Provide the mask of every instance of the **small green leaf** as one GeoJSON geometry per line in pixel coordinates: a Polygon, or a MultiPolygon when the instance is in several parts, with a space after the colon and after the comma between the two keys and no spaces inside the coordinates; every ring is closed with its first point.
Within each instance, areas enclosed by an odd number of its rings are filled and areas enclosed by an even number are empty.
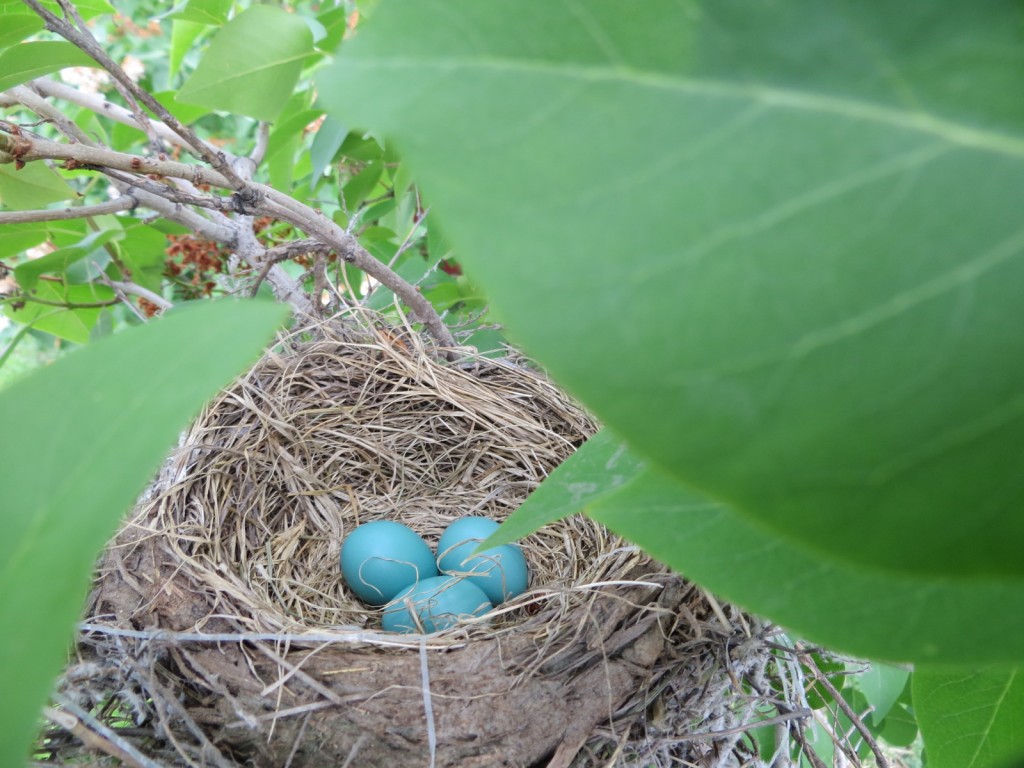
{"type": "Polygon", "coordinates": [[[887,743],[897,747],[909,747],[915,742],[920,732],[918,724],[912,711],[905,704],[897,704],[890,711],[883,723],[880,735],[887,743]]]}
{"type": "Polygon", "coordinates": [[[0,396],[0,420],[5,432],[0,444],[0,466],[5,467],[2,513],[4,535],[0,541],[0,651],[0,690],[18,693],[0,697],[0,765],[22,765],[38,726],[36,721],[56,675],[65,662],[68,644],[86,592],[95,557],[185,424],[211,395],[257,356],[260,348],[284,317],[283,307],[254,302],[218,302],[192,307],[109,338],[75,352],[11,385],[0,396]]]}
{"type": "Polygon", "coordinates": [[[6,224],[0,228],[0,258],[9,257],[34,247],[44,242],[47,238],[47,231],[34,223],[26,223],[22,224],[6,224]]]}
{"type": "Polygon", "coordinates": [[[853,677],[854,682],[872,708],[871,719],[876,726],[881,724],[897,701],[901,693],[904,689],[910,676],[909,670],[875,661],[872,661],[868,669],[853,677]]]}
{"type": "Polygon", "coordinates": [[[915,670],[912,683],[914,708],[927,751],[929,768],[1006,768],[1012,761],[1024,759],[1024,680],[1019,669],[957,670],[935,670],[926,668],[915,670]]]}
{"type": "Polygon", "coordinates": [[[131,272],[131,280],[139,285],[157,293],[161,292],[162,278],[167,257],[165,251],[167,245],[165,235],[150,226],[139,223],[126,228],[124,239],[117,244],[122,262],[131,272]]]}
{"type": "Polygon", "coordinates": [[[314,137],[310,151],[312,165],[313,185],[317,183],[323,175],[324,171],[336,156],[348,132],[345,126],[332,117],[327,117],[323,122],[314,137]]]}
{"type": "Polygon", "coordinates": [[[1024,659],[1024,583],[998,580],[937,580],[922,576],[904,576],[854,567],[790,543],[725,506],[650,469],[620,491],[587,507],[587,514],[636,543],[658,559],[730,601],[753,610],[822,645],[863,657],[901,662],[972,663],[1016,662],[1024,659]]]}
{"type": "Polygon", "coordinates": [[[187,6],[171,15],[172,19],[209,26],[216,26],[225,23],[234,0],[189,0],[187,6]]]}
{"type": "MultiPolygon", "coordinates": [[[[102,14],[113,14],[117,11],[105,0],[75,0],[74,5],[76,10],[83,19],[87,20],[102,14]]],[[[63,14],[63,10],[59,4],[53,0],[43,0],[41,4],[46,7],[53,13],[59,16],[63,14]]]]}
{"type": "Polygon", "coordinates": [[[250,8],[234,18],[216,33],[195,71],[179,91],[179,101],[203,105],[215,110],[238,113],[266,121],[274,121],[291,96],[300,73],[304,57],[313,52],[312,34],[306,24],[296,15],[272,6],[259,5],[250,8]]]}
{"type": "Polygon", "coordinates": [[[172,75],[181,71],[181,67],[185,57],[192,49],[195,42],[208,28],[205,24],[176,18],[172,20],[169,58],[169,70],[172,75]]]}
{"type": "Polygon", "coordinates": [[[119,228],[110,228],[90,233],[75,245],[61,248],[43,256],[20,264],[14,271],[18,284],[24,291],[31,291],[35,288],[40,276],[49,273],[63,274],[71,265],[95,252],[111,241],[123,237],[123,230],[119,228]]]}
{"type": "MultiPolygon", "coordinates": [[[[837,690],[842,690],[845,682],[846,668],[844,663],[819,652],[815,652],[810,655],[818,669],[837,690]]],[[[822,685],[818,681],[810,668],[803,664],[807,676],[806,693],[808,705],[813,709],[819,709],[829,706],[834,706],[834,700],[830,692],[822,685]]]]}
{"type": "Polygon", "coordinates": [[[0,50],[20,42],[29,36],[41,30],[44,26],[41,18],[33,14],[15,13],[2,16],[2,28],[0,28],[0,50]]]}
{"type": "Polygon", "coordinates": [[[509,543],[528,535],[546,525],[583,510],[589,505],[618,491],[639,476],[646,468],[646,464],[627,448],[623,442],[606,427],[593,436],[552,472],[522,504],[505,520],[497,531],[480,545],[484,548],[509,543]]]}
{"type": "Polygon", "coordinates": [[[344,185],[342,193],[345,209],[351,212],[357,210],[364,200],[369,197],[380,180],[383,170],[383,164],[379,162],[369,162],[360,172],[354,176],[344,185]]]}
{"type": "Polygon", "coordinates": [[[51,304],[45,304],[27,300],[23,309],[15,310],[9,304],[4,307],[4,314],[16,322],[32,326],[36,329],[78,344],[84,344],[89,341],[90,333],[98,320],[103,307],[78,307],[69,309],[51,305],[57,303],[87,304],[109,302],[114,298],[113,291],[106,286],[97,284],[77,285],[40,281],[33,292],[34,296],[51,304]]]}
{"type": "Polygon", "coordinates": [[[0,203],[13,210],[29,210],[39,208],[54,202],[70,199],[77,194],[62,178],[42,161],[36,161],[27,164],[18,171],[13,164],[0,165],[0,203]]]}
{"type": "Polygon", "coordinates": [[[96,66],[95,62],[87,55],[71,43],[60,41],[36,41],[18,44],[0,52],[0,91],[68,67],[85,66],[96,66]]]}

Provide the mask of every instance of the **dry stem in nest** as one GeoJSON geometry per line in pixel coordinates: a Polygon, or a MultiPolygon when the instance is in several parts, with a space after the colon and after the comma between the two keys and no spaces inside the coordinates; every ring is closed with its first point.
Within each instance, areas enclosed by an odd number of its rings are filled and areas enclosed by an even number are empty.
{"type": "MultiPolygon", "coordinates": [[[[723,607],[585,517],[569,518],[521,541],[533,574],[529,590],[486,617],[432,636],[396,635],[379,631],[379,615],[350,596],[337,568],[341,541],[358,524],[379,518],[404,522],[433,544],[450,521],[468,514],[503,520],[543,478],[596,429],[592,419],[541,376],[516,362],[479,360],[468,366],[439,365],[419,348],[413,335],[376,330],[381,325],[363,320],[359,325],[334,322],[295,331],[204,412],[104,556],[80,644],[81,664],[71,667],[63,695],[87,707],[99,702],[133,719],[138,749],[182,765],[343,765],[560,766],[640,761],[650,764],[742,765],[757,751],[741,735],[760,702],[775,695],[765,678],[778,660],[767,651],[768,628],[728,606],[723,607]]],[[[780,723],[807,713],[791,705],[780,723]]]]}

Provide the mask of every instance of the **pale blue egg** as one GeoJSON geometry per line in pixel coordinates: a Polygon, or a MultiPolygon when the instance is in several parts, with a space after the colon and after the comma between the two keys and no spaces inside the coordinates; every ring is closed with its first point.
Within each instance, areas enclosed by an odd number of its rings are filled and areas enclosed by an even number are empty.
{"type": "Polygon", "coordinates": [[[395,521],[372,521],[359,526],[346,538],[341,550],[340,561],[343,578],[350,589],[367,604],[378,606],[386,604],[400,592],[420,580],[438,575],[435,559],[427,543],[408,527],[395,521]]]}
{"type": "Polygon", "coordinates": [[[400,592],[384,610],[382,618],[382,627],[385,631],[408,633],[430,633],[454,626],[461,619],[482,616],[493,608],[492,603],[478,587],[466,580],[449,576],[438,576],[420,581],[400,592]]]}
{"type": "Polygon", "coordinates": [[[479,544],[491,535],[499,526],[498,522],[482,517],[464,517],[453,522],[443,533],[438,544],[438,568],[443,573],[463,576],[480,588],[495,606],[522,593],[527,589],[529,576],[527,562],[520,548],[516,545],[503,545],[485,550],[473,556],[479,544]]]}

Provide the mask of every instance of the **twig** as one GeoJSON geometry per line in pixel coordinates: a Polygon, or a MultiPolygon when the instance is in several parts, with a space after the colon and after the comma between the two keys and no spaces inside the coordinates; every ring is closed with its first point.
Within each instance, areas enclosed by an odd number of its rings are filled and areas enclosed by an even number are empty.
{"type": "MultiPolygon", "coordinates": [[[[71,86],[49,78],[39,78],[28,83],[31,88],[44,96],[61,99],[107,117],[114,121],[130,127],[142,130],[129,110],[111,102],[99,94],[84,93],[71,86]]],[[[192,147],[164,124],[150,121],[153,131],[161,140],[190,151],[192,147]]]]}
{"type": "Polygon", "coordinates": [[[26,86],[15,86],[6,91],[9,96],[41,117],[51,121],[63,135],[74,141],[91,146],[100,146],[91,138],[74,122],[48,102],[34,90],[26,86]]]}
{"type": "Polygon", "coordinates": [[[411,284],[383,263],[375,258],[359,244],[355,237],[343,230],[331,220],[296,201],[264,185],[252,185],[265,195],[266,202],[260,205],[260,209],[277,218],[287,221],[308,234],[315,235],[328,244],[346,261],[361,269],[379,282],[387,286],[407,304],[415,317],[425,325],[430,333],[444,349],[443,354],[451,362],[457,358],[455,349],[458,345],[447,326],[427,299],[411,284]]]}
{"type": "Polygon", "coordinates": [[[257,127],[256,139],[254,147],[250,155],[250,159],[253,164],[257,166],[262,163],[269,145],[270,124],[264,121],[260,121],[257,127]]]}
{"type": "MultiPolygon", "coordinates": [[[[415,649],[419,648],[419,642],[412,639],[401,641],[395,634],[356,629],[344,629],[331,633],[261,633],[257,632],[217,633],[194,633],[159,630],[151,631],[122,629],[88,622],[79,623],[79,631],[134,639],[175,643],[193,642],[214,644],[227,642],[234,643],[262,642],[283,643],[350,644],[359,645],[364,644],[415,649]]],[[[445,643],[426,647],[447,650],[460,647],[461,643],[445,643]]]]}
{"type": "Polygon", "coordinates": [[[40,137],[0,135],[0,149],[25,162],[42,159],[53,159],[64,160],[69,168],[109,168],[140,175],[154,175],[185,179],[196,185],[206,185],[228,189],[233,189],[233,183],[222,174],[199,165],[129,154],[100,147],[56,142],[40,137]]]}
{"type": "Polygon", "coordinates": [[[173,308],[174,304],[158,294],[135,283],[127,281],[120,281],[106,280],[106,284],[115,289],[130,295],[134,295],[138,297],[143,298],[163,310],[167,310],[173,308]]]}
{"type": "Polygon", "coordinates": [[[113,306],[119,303],[119,299],[114,299],[105,301],[91,302],[58,302],[39,298],[32,294],[19,293],[0,298],[0,303],[8,303],[29,302],[66,309],[95,309],[113,306]]]}
{"type": "Polygon", "coordinates": [[[427,728],[428,743],[430,755],[429,768],[434,768],[436,760],[437,737],[432,702],[428,660],[425,644],[421,638],[420,645],[420,659],[421,685],[427,728]]]}
{"type": "Polygon", "coordinates": [[[0,212],[0,225],[7,224],[41,222],[75,219],[115,213],[120,211],[131,210],[138,206],[138,201],[130,195],[123,195],[106,202],[92,205],[49,210],[14,211],[6,211],[0,212]]]}
{"type": "MultiPolygon", "coordinates": [[[[233,169],[230,175],[223,173],[224,163],[217,165],[219,172],[196,165],[159,158],[149,158],[81,144],[66,144],[21,134],[13,135],[0,134],[0,153],[5,153],[18,163],[41,159],[63,159],[73,167],[96,168],[112,178],[158,197],[177,203],[236,213],[242,216],[267,215],[287,222],[309,235],[315,236],[341,257],[393,291],[409,308],[413,316],[423,324],[441,347],[441,354],[451,362],[457,359],[456,348],[458,344],[442,318],[418,289],[362,247],[356,238],[319,212],[287,195],[263,184],[242,182],[233,169]],[[153,175],[187,180],[195,186],[204,185],[237,190],[234,195],[224,197],[192,194],[167,183],[154,182],[146,177],[153,175]]],[[[231,229],[231,236],[212,239],[237,245],[245,231],[252,231],[242,220],[231,229]]],[[[248,257],[256,257],[250,263],[260,268],[259,251],[249,247],[248,257]]],[[[310,312],[315,305],[307,301],[305,309],[310,312]]],[[[37,0],[25,0],[35,5],[37,0]]],[[[180,215],[171,219],[181,221],[180,215]]]]}
{"type": "Polygon", "coordinates": [[[135,747],[74,702],[62,695],[56,694],[55,699],[66,711],[47,708],[45,712],[47,718],[79,739],[87,746],[95,748],[119,760],[126,765],[135,768],[160,768],[160,766],[138,751],[135,747]]]}
{"type": "Polygon", "coordinates": [[[815,675],[816,682],[822,685],[864,739],[875,756],[878,768],[889,768],[888,761],[870,732],[861,719],[854,711],[827,677],[818,667],[811,653],[801,651],[802,660],[815,675]]]}
{"type": "Polygon", "coordinates": [[[140,102],[152,111],[165,124],[178,135],[205,161],[228,180],[230,188],[240,189],[245,187],[245,183],[232,169],[225,153],[209,147],[192,131],[181,123],[158,101],[134,82],[114,60],[110,58],[87,29],[78,29],[67,21],[59,18],[42,6],[39,0],[23,0],[27,5],[43,19],[47,29],[67,39],[100,64],[113,78],[119,82],[140,102]]]}

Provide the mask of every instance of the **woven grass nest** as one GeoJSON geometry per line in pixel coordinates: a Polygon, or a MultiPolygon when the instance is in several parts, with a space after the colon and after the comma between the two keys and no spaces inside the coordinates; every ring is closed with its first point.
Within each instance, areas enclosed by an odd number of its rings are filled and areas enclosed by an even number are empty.
{"type": "Polygon", "coordinates": [[[412,334],[382,330],[379,322],[330,321],[300,329],[282,340],[197,420],[101,560],[77,652],[63,682],[65,696],[128,722],[132,742],[161,765],[226,766],[414,766],[753,765],[754,753],[742,734],[772,658],[765,638],[771,629],[690,585],[596,523],[576,515],[520,541],[532,571],[529,590],[480,620],[427,636],[386,633],[379,629],[379,615],[349,594],[337,567],[341,543],[357,524],[382,518],[406,523],[433,545],[446,525],[462,515],[482,515],[501,521],[597,428],[593,419],[536,371],[513,360],[438,363],[412,334]]]}

